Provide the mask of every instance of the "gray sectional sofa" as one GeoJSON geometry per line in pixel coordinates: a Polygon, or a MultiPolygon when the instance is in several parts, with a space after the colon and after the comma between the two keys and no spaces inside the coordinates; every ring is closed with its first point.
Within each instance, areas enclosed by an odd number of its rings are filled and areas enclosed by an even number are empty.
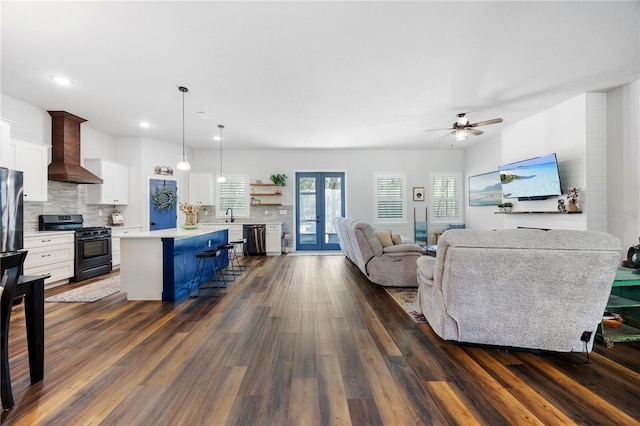
{"type": "Polygon", "coordinates": [[[427,252],[420,246],[410,242],[405,238],[395,238],[395,244],[383,246],[374,229],[370,224],[353,219],[340,217],[333,220],[334,225],[342,252],[363,272],[371,282],[384,286],[407,287],[417,287],[417,260],[427,252]]]}
{"type": "Polygon", "coordinates": [[[479,344],[563,352],[582,352],[591,350],[597,326],[601,321],[620,259],[620,241],[608,233],[571,230],[552,230],[514,229],[495,231],[453,229],[440,236],[436,258],[426,256],[418,259],[419,304],[432,329],[443,339],[479,344]]]}

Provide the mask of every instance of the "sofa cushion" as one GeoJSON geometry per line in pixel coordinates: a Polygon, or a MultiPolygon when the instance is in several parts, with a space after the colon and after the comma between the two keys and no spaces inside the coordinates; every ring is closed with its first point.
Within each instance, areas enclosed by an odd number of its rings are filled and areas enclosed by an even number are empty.
{"type": "Polygon", "coordinates": [[[403,244],[402,237],[400,234],[392,234],[392,241],[394,245],[403,244]]]}
{"type": "Polygon", "coordinates": [[[392,239],[392,234],[390,230],[377,230],[375,231],[376,237],[380,240],[380,244],[381,242],[383,248],[388,247],[394,245],[394,243],[392,239]]]}

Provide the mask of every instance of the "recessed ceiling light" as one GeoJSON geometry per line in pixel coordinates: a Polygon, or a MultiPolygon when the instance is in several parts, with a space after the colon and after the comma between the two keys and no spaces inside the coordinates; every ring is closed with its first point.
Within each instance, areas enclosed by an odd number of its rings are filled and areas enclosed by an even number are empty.
{"type": "Polygon", "coordinates": [[[140,127],[145,128],[149,128],[150,126],[151,125],[147,122],[143,122],[145,121],[138,123],[140,127]]]}
{"type": "Polygon", "coordinates": [[[221,139],[220,136],[214,136],[213,139],[217,141],[219,141],[221,139]]]}
{"type": "Polygon", "coordinates": [[[65,77],[61,76],[57,76],[55,75],[51,77],[54,81],[60,85],[64,86],[68,86],[72,84],[74,83],[69,79],[65,77]]]}
{"type": "Polygon", "coordinates": [[[196,114],[202,119],[208,120],[212,118],[207,114],[209,113],[203,112],[197,112],[196,114]]]}

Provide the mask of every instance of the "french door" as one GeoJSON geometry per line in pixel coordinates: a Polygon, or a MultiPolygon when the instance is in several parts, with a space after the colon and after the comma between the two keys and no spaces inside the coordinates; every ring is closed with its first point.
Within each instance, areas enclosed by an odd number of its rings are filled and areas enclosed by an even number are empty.
{"type": "Polygon", "coordinates": [[[333,218],[344,216],[345,210],[345,191],[344,172],[296,172],[296,250],[340,250],[336,232],[333,223],[333,218]]]}

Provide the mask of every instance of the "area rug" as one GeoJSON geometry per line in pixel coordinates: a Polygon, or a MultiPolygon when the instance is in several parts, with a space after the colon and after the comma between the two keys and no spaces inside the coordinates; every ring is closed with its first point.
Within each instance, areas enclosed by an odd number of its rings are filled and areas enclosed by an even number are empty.
{"type": "Polygon", "coordinates": [[[52,296],[45,298],[45,302],[94,302],[120,291],[120,276],[115,276],[105,279],[52,296]]]}
{"type": "Polygon", "coordinates": [[[416,323],[428,322],[422,313],[417,300],[418,292],[417,288],[386,287],[385,287],[386,292],[391,296],[393,300],[405,310],[416,323]]]}

